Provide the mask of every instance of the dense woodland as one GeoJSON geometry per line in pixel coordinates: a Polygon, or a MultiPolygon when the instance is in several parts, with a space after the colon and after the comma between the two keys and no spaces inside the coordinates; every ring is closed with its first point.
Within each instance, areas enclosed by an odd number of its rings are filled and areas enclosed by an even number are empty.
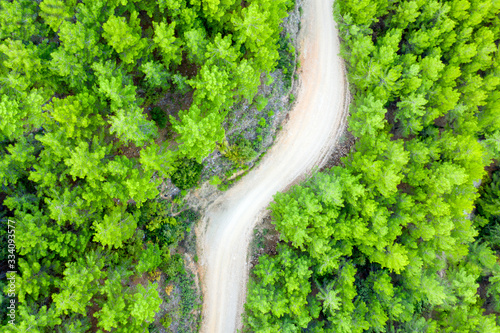
{"type": "Polygon", "coordinates": [[[353,100],[350,109],[349,130],[356,138],[356,144],[341,165],[315,174],[310,179],[287,192],[277,194],[271,206],[273,222],[282,236],[275,256],[263,255],[254,269],[247,298],[245,321],[247,331],[256,332],[500,332],[498,316],[500,309],[500,173],[495,165],[500,155],[500,2],[488,0],[458,0],[448,1],[426,0],[397,1],[377,0],[336,0],[333,11],[342,39],[341,55],[345,59],[353,100]]]}
{"type": "MultiPolygon", "coordinates": [[[[182,257],[175,250],[196,218],[196,213],[183,208],[180,200],[160,201],[158,186],[168,177],[182,190],[193,186],[200,171],[200,162],[226,137],[222,123],[234,103],[244,99],[253,101],[263,73],[269,73],[278,64],[280,23],[294,3],[287,0],[140,0],[14,0],[0,2],[0,192],[1,244],[1,275],[3,282],[8,270],[7,259],[8,219],[15,222],[17,302],[15,326],[6,325],[7,293],[1,298],[2,332],[148,332],[163,300],[160,296],[172,292],[172,282],[183,284],[186,280],[182,257]],[[160,109],[151,107],[167,92],[192,95],[191,106],[169,117],[160,109]],[[157,134],[166,127],[171,135],[165,139],[157,134]],[[158,281],[161,274],[167,278],[161,289],[158,281]]],[[[193,320],[193,294],[183,290],[179,316],[186,320],[193,320]]],[[[165,329],[173,321],[169,316],[158,320],[165,329]]]]}

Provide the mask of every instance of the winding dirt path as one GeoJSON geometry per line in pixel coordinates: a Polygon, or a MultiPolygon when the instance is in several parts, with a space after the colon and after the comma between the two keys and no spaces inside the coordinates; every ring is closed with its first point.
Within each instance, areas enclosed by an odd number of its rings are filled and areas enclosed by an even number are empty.
{"type": "Polygon", "coordinates": [[[347,113],[348,93],[344,72],[343,62],[339,56],[339,41],[332,11],[333,0],[308,0],[304,9],[300,39],[300,49],[302,70],[300,91],[294,108],[290,113],[290,118],[280,133],[276,142],[259,165],[209,207],[204,218],[197,228],[197,243],[204,298],[202,333],[234,333],[241,325],[241,315],[246,296],[246,288],[249,268],[247,254],[253,228],[271,201],[274,194],[306,176],[313,167],[322,165],[333,148],[340,134],[347,113]]]}

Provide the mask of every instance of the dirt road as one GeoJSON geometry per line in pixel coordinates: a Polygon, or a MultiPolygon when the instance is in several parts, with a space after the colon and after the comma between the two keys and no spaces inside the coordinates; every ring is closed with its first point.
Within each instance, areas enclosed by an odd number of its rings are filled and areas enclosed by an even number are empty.
{"type": "Polygon", "coordinates": [[[276,142],[259,165],[211,205],[202,221],[197,228],[199,261],[204,295],[202,333],[234,333],[241,324],[241,315],[246,295],[246,285],[248,277],[248,268],[247,252],[253,228],[276,193],[307,174],[312,168],[323,163],[340,135],[341,124],[345,120],[348,94],[345,80],[343,63],[339,56],[339,42],[332,11],[333,0],[308,0],[305,6],[302,18],[302,29],[300,39],[301,67],[301,85],[296,104],[290,114],[290,118],[279,135],[276,142]]]}

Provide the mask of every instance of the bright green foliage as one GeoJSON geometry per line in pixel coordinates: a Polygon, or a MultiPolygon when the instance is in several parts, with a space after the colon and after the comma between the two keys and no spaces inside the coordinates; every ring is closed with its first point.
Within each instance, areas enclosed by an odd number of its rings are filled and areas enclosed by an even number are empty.
{"type": "Polygon", "coordinates": [[[179,64],[181,60],[181,51],[179,43],[175,37],[175,22],[169,25],[164,22],[160,22],[159,24],[153,23],[155,32],[155,36],[153,40],[159,49],[161,53],[164,65],[168,68],[170,64],[179,64]]]}
{"type": "Polygon", "coordinates": [[[118,248],[122,246],[123,242],[132,236],[137,226],[137,223],[134,216],[123,212],[119,209],[115,209],[108,214],[104,215],[102,221],[97,221],[93,224],[96,231],[94,238],[95,241],[99,241],[104,246],[106,246],[118,248]]]}
{"type": "Polygon", "coordinates": [[[136,98],[135,94],[136,94],[135,88],[127,78],[123,70],[117,67],[110,61],[103,63],[99,63],[95,62],[92,64],[92,68],[95,72],[97,79],[99,95],[111,101],[110,106],[113,111],[125,107],[134,108],[134,102],[136,98]]]}
{"type": "Polygon", "coordinates": [[[0,124],[1,137],[4,139],[12,138],[19,135],[23,132],[22,123],[23,118],[28,116],[27,109],[26,111],[20,110],[18,102],[10,99],[7,95],[2,95],[0,98],[0,114],[2,121],[0,124]]]}
{"type": "Polygon", "coordinates": [[[126,22],[125,18],[121,18],[114,16],[110,16],[106,23],[103,24],[103,36],[113,48],[116,52],[120,54],[120,57],[125,64],[131,63],[140,56],[142,49],[147,46],[147,42],[140,36],[141,29],[139,25],[138,12],[133,11],[130,16],[129,24],[126,22]]]}
{"type": "Polygon", "coordinates": [[[153,138],[157,136],[157,129],[154,123],[147,120],[139,108],[135,107],[123,109],[118,109],[115,114],[111,119],[111,133],[115,133],[120,140],[126,143],[132,142],[138,146],[143,146],[146,142],[151,142],[153,138]],[[130,122],[129,119],[135,119],[137,122],[130,122]]]}
{"type": "Polygon", "coordinates": [[[6,2],[2,4],[3,9],[0,12],[0,39],[10,38],[23,40],[28,38],[35,34],[37,27],[35,23],[36,15],[36,4],[28,0],[23,0],[19,1],[17,0],[10,2],[6,2]]]}
{"type": "Polygon", "coordinates": [[[161,253],[158,244],[148,244],[145,250],[141,253],[138,266],[136,268],[137,272],[140,274],[147,272],[150,272],[157,268],[162,262],[161,253]]]}
{"type": "Polygon", "coordinates": [[[59,287],[62,291],[61,293],[51,295],[54,301],[58,312],[66,314],[71,313],[78,313],[84,315],[86,312],[86,307],[90,305],[90,300],[94,295],[97,290],[95,280],[97,280],[104,274],[100,270],[102,267],[102,262],[92,263],[88,259],[96,259],[93,253],[87,257],[87,262],[83,260],[67,264],[67,268],[63,271],[64,277],[59,287]]]}
{"type": "Polygon", "coordinates": [[[69,167],[69,173],[73,178],[74,181],[77,178],[87,178],[87,180],[91,181],[95,179],[98,180],[103,180],[97,178],[100,174],[95,173],[95,169],[99,166],[100,160],[104,158],[106,151],[106,147],[99,147],[95,152],[90,152],[88,145],[84,142],[80,142],[80,144],[76,147],[74,151],[70,152],[69,157],[65,160],[65,164],[69,167]]]}
{"type": "Polygon", "coordinates": [[[107,330],[120,328],[124,332],[134,332],[143,331],[153,319],[155,313],[162,302],[156,289],[156,284],[152,284],[148,281],[145,288],[141,283],[128,292],[122,287],[121,279],[127,279],[128,275],[123,275],[118,268],[110,273],[103,290],[105,294],[106,298],[102,303],[101,311],[95,312],[94,317],[98,318],[99,326],[107,330]]]}
{"type": "Polygon", "coordinates": [[[171,150],[162,149],[162,147],[155,145],[150,145],[141,151],[140,162],[146,172],[157,171],[161,176],[166,178],[170,176],[174,169],[173,167],[173,163],[175,159],[175,152],[169,151],[171,150]]]}
{"type": "Polygon", "coordinates": [[[311,314],[319,315],[313,309],[308,306],[307,296],[311,290],[310,286],[307,282],[312,272],[307,268],[310,264],[305,257],[300,257],[295,254],[289,249],[284,248],[280,255],[273,258],[262,257],[259,262],[263,262],[255,272],[256,276],[256,282],[261,282],[258,286],[254,284],[255,287],[250,287],[246,307],[247,311],[250,311],[256,315],[249,324],[253,331],[258,332],[265,332],[271,329],[276,329],[282,325],[281,321],[287,322],[287,326],[291,328],[305,328],[311,319],[311,314]]]}
{"type": "Polygon", "coordinates": [[[498,43],[500,39],[499,4],[488,1],[365,1],[335,0],[334,11],[342,40],[341,55],[345,58],[353,97],[349,129],[357,139],[353,149],[340,165],[319,173],[285,193],[276,194],[270,208],[272,217],[282,241],[274,257],[263,256],[254,270],[247,299],[245,323],[249,332],[500,332],[497,316],[500,305],[500,269],[497,252],[500,248],[498,172],[493,173],[492,180],[481,190],[481,198],[476,202],[478,215],[472,221],[469,215],[473,210],[478,194],[474,183],[486,176],[485,167],[500,156],[498,109],[498,43]],[[302,288],[309,294],[301,296],[310,315],[288,315],[290,309],[280,306],[297,300],[285,290],[287,278],[294,278],[299,271],[286,273],[283,256],[297,264],[306,262],[311,278],[301,280],[302,288]]]}
{"type": "Polygon", "coordinates": [[[357,137],[368,136],[375,137],[378,131],[384,128],[386,122],[385,122],[384,118],[386,110],[384,108],[384,101],[376,100],[371,94],[364,100],[359,101],[360,105],[357,107],[353,106],[351,110],[353,120],[350,124],[349,130],[357,137]],[[362,123],[364,119],[369,119],[370,122],[362,123]]]}
{"type": "Polygon", "coordinates": [[[188,58],[192,61],[197,64],[201,64],[205,58],[205,53],[208,42],[206,39],[206,35],[207,35],[205,30],[200,28],[192,29],[184,33],[184,41],[188,50],[188,58]]]}
{"type": "Polygon", "coordinates": [[[40,15],[45,21],[53,30],[57,32],[59,27],[63,21],[71,18],[74,7],[76,5],[76,1],[72,0],[71,1],[55,0],[45,0],[40,3],[40,15]]]}
{"type": "MultiPolygon", "coordinates": [[[[249,140],[239,135],[234,142],[234,144],[229,147],[223,154],[232,161],[236,163],[242,164],[251,161],[257,155],[252,146],[252,142],[249,140]]],[[[264,121],[265,123],[265,118],[262,118],[264,121]]]]}
{"type": "Polygon", "coordinates": [[[231,19],[235,29],[238,42],[243,43],[248,51],[256,55],[255,59],[256,65],[266,71],[270,71],[279,56],[275,47],[270,47],[270,45],[276,45],[278,38],[278,26],[283,18],[286,16],[286,7],[290,5],[292,1],[286,0],[280,0],[276,1],[266,0],[251,1],[249,6],[242,9],[239,15],[235,15],[231,19]]]}
{"type": "Polygon", "coordinates": [[[399,111],[395,117],[395,120],[400,122],[401,125],[400,130],[403,136],[408,136],[413,134],[417,134],[424,128],[420,120],[419,122],[419,117],[422,117],[425,113],[425,105],[427,102],[423,96],[419,95],[412,94],[406,97],[405,97],[397,104],[399,111]]]}
{"type": "Polygon", "coordinates": [[[141,65],[140,69],[145,75],[146,85],[153,88],[158,88],[162,87],[165,88],[169,86],[169,80],[171,76],[167,70],[164,64],[157,62],[151,61],[145,63],[141,65]]]}
{"type": "Polygon", "coordinates": [[[212,113],[206,116],[202,116],[202,110],[196,106],[192,106],[190,110],[181,112],[180,115],[181,120],[180,122],[172,117],[170,119],[174,129],[179,133],[180,153],[188,158],[196,158],[198,162],[201,162],[202,156],[205,156],[215,149],[217,141],[221,141],[224,137],[224,130],[222,125],[224,114],[212,113]]]}

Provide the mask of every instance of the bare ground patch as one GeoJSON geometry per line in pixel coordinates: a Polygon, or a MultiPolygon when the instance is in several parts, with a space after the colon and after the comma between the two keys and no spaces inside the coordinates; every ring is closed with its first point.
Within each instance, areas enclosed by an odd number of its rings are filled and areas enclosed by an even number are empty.
{"type": "Polygon", "coordinates": [[[334,149],[328,158],[327,162],[325,164],[320,170],[321,172],[334,166],[345,166],[341,159],[349,155],[354,146],[356,141],[354,136],[349,132],[346,125],[341,136],[338,141],[334,149]]]}
{"type": "Polygon", "coordinates": [[[270,255],[274,255],[277,253],[276,250],[277,245],[280,239],[280,233],[276,230],[275,225],[271,223],[272,219],[270,213],[269,213],[258,222],[253,232],[253,236],[250,244],[249,253],[249,258],[250,270],[252,270],[257,264],[260,257],[265,254],[270,255]]]}

